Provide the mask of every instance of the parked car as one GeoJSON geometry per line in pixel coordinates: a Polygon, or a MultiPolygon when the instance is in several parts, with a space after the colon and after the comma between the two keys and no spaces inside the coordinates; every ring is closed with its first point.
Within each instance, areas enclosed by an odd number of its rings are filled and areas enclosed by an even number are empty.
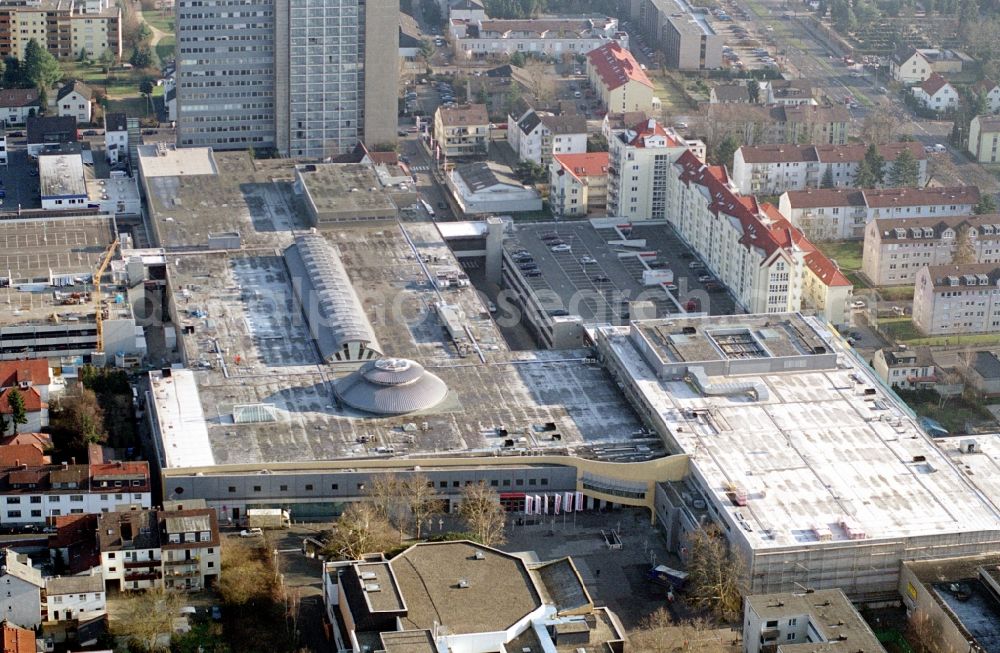
{"type": "Polygon", "coordinates": [[[693,260],[688,265],[689,269],[702,269],[706,266],[704,263],[698,260],[693,260]]]}
{"type": "Polygon", "coordinates": [[[212,620],[217,621],[221,621],[222,617],[221,610],[219,606],[213,605],[210,609],[210,615],[212,620]]]}
{"type": "Polygon", "coordinates": [[[663,284],[663,286],[666,290],[671,292],[675,292],[678,290],[678,286],[674,283],[673,282],[670,282],[663,284]]]}
{"type": "Polygon", "coordinates": [[[710,276],[712,275],[702,274],[704,275],[699,275],[698,280],[701,283],[706,283],[712,281],[714,281],[714,277],[710,276]]]}
{"type": "Polygon", "coordinates": [[[556,253],[567,252],[571,252],[571,246],[562,242],[561,244],[554,245],[551,249],[551,251],[556,253]]]}
{"type": "Polygon", "coordinates": [[[540,277],[541,275],[541,271],[537,269],[533,270],[529,270],[524,272],[524,276],[527,277],[540,277]]]}
{"type": "Polygon", "coordinates": [[[610,280],[607,276],[599,275],[600,276],[595,276],[592,278],[593,282],[598,283],[606,283],[610,282],[610,280]]]}
{"type": "Polygon", "coordinates": [[[866,303],[861,300],[857,300],[851,303],[851,307],[854,309],[862,309],[866,307],[866,303]]]}
{"type": "Polygon", "coordinates": [[[579,262],[584,265],[594,264],[598,261],[587,254],[579,259],[579,262]]]}
{"type": "Polygon", "coordinates": [[[239,536],[242,538],[249,538],[262,536],[263,532],[261,528],[248,528],[240,531],[239,536]]]}

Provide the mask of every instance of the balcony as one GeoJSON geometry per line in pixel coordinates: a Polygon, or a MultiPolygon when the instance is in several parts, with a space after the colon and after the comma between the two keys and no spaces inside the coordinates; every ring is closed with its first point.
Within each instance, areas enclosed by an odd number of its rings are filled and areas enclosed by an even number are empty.
{"type": "Polygon", "coordinates": [[[125,582],[158,580],[162,578],[162,573],[158,570],[147,573],[131,573],[133,574],[125,573],[124,578],[125,582]]]}
{"type": "Polygon", "coordinates": [[[190,565],[192,564],[197,565],[200,560],[200,556],[194,556],[188,559],[168,560],[164,560],[164,564],[172,566],[173,565],[190,565]]]}
{"type": "Polygon", "coordinates": [[[124,561],[124,568],[127,569],[159,567],[160,565],[160,561],[156,560],[139,561],[129,560],[124,561]]]}

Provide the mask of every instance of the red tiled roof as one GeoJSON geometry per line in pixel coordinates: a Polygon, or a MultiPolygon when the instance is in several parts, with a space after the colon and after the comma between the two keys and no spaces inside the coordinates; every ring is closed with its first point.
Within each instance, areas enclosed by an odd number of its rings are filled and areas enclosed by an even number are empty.
{"type": "Polygon", "coordinates": [[[818,161],[815,145],[769,144],[756,146],[743,146],[739,149],[746,163],[764,163],[795,162],[818,161]]]}
{"type": "Polygon", "coordinates": [[[384,152],[372,151],[367,154],[374,164],[395,165],[399,162],[398,154],[395,152],[384,152]]]}
{"type": "MultiPolygon", "coordinates": [[[[18,390],[23,399],[26,412],[31,413],[40,411],[47,406],[42,400],[38,390],[34,387],[27,388],[18,390]]],[[[5,388],[0,394],[0,413],[7,414],[11,413],[9,402],[9,397],[14,388],[5,388]]]]}
{"type": "Polygon", "coordinates": [[[841,188],[839,189],[813,189],[798,191],[789,191],[785,193],[792,208],[796,209],[826,207],[857,206],[865,206],[864,194],[859,190],[851,188],[841,188]]]}
{"type": "Polygon", "coordinates": [[[35,653],[36,648],[34,632],[14,625],[4,621],[2,631],[3,649],[3,653],[35,653]]]}
{"type": "Polygon", "coordinates": [[[920,85],[926,94],[933,96],[945,86],[950,84],[943,76],[938,73],[934,73],[920,85]]]}
{"type": "Polygon", "coordinates": [[[583,153],[554,155],[554,159],[570,174],[579,180],[583,177],[594,177],[604,175],[608,172],[609,152],[595,152],[593,153],[583,153]]]}
{"type": "Polygon", "coordinates": [[[48,385],[51,381],[48,361],[44,359],[29,359],[25,360],[6,361],[0,362],[0,388],[15,386],[24,381],[29,382],[33,385],[48,385]]]}
{"type": "Polygon", "coordinates": [[[976,205],[980,199],[980,192],[978,186],[968,186],[912,188],[891,188],[863,190],[866,206],[877,208],[900,206],[948,205],[976,205]]]}
{"type": "Polygon", "coordinates": [[[12,444],[0,446],[0,467],[7,468],[23,464],[26,465],[42,465],[44,462],[44,457],[42,451],[34,445],[28,444],[12,444]]]}
{"type": "Polygon", "coordinates": [[[827,286],[849,286],[853,285],[832,260],[828,258],[821,252],[817,250],[805,256],[805,263],[816,276],[827,286]]]}
{"type": "Polygon", "coordinates": [[[677,147],[684,146],[684,143],[678,140],[665,129],[662,124],[654,119],[649,119],[638,123],[625,133],[630,136],[634,134],[627,144],[637,147],[645,147],[647,139],[651,137],[658,136],[666,139],[666,147],[677,147]]]}
{"type": "Polygon", "coordinates": [[[612,42],[588,52],[587,57],[606,87],[610,90],[617,89],[632,80],[651,88],[654,86],[630,52],[622,47],[616,42],[612,42]]]}
{"type": "Polygon", "coordinates": [[[31,446],[43,452],[48,449],[52,448],[52,440],[50,435],[45,433],[19,433],[0,438],[0,446],[21,445],[31,446]]]}

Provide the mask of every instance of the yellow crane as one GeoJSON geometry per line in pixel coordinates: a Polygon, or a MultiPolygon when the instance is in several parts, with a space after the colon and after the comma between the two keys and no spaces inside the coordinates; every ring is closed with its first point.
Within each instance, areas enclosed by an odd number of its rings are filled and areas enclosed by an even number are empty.
{"type": "Polygon", "coordinates": [[[115,237],[115,240],[109,245],[99,266],[96,272],[94,280],[95,286],[95,291],[94,295],[96,310],[97,342],[97,351],[104,352],[103,317],[102,284],[103,276],[115,252],[119,245],[119,239],[115,237]]]}

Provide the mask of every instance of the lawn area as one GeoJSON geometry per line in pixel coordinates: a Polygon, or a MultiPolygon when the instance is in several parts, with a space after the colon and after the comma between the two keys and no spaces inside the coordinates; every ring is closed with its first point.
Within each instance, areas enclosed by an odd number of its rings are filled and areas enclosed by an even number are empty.
{"type": "Polygon", "coordinates": [[[914,286],[890,286],[890,287],[881,287],[878,292],[882,299],[888,301],[913,301],[914,286]]]}
{"type": "Polygon", "coordinates": [[[971,335],[937,336],[924,336],[914,326],[910,318],[906,317],[896,318],[879,318],[878,323],[879,330],[889,338],[912,345],[944,346],[955,345],[994,346],[1000,345],[1000,334],[996,333],[975,334],[971,335]]]}
{"type": "Polygon", "coordinates": [[[862,265],[863,241],[830,241],[828,242],[818,242],[814,244],[827,256],[836,261],[842,270],[846,272],[853,271],[861,271],[862,265]]]}
{"type": "Polygon", "coordinates": [[[176,37],[172,35],[169,35],[162,38],[157,44],[155,48],[156,55],[161,63],[168,61],[174,57],[176,42],[176,37]]]}
{"type": "Polygon", "coordinates": [[[172,34],[174,31],[175,16],[172,10],[164,12],[158,11],[143,11],[143,20],[151,26],[164,32],[172,34]]]}
{"type": "Polygon", "coordinates": [[[110,99],[128,98],[130,96],[138,96],[138,86],[143,79],[156,77],[157,73],[143,70],[116,70],[105,76],[103,69],[100,65],[88,65],[84,63],[75,62],[62,64],[62,69],[66,77],[82,81],[93,88],[103,90],[110,99]]]}
{"type": "Polygon", "coordinates": [[[952,433],[964,433],[968,431],[967,424],[977,424],[990,423],[995,421],[991,413],[979,404],[961,397],[950,398],[941,406],[940,398],[935,391],[904,391],[898,391],[899,395],[918,415],[928,417],[937,421],[952,433]]]}

